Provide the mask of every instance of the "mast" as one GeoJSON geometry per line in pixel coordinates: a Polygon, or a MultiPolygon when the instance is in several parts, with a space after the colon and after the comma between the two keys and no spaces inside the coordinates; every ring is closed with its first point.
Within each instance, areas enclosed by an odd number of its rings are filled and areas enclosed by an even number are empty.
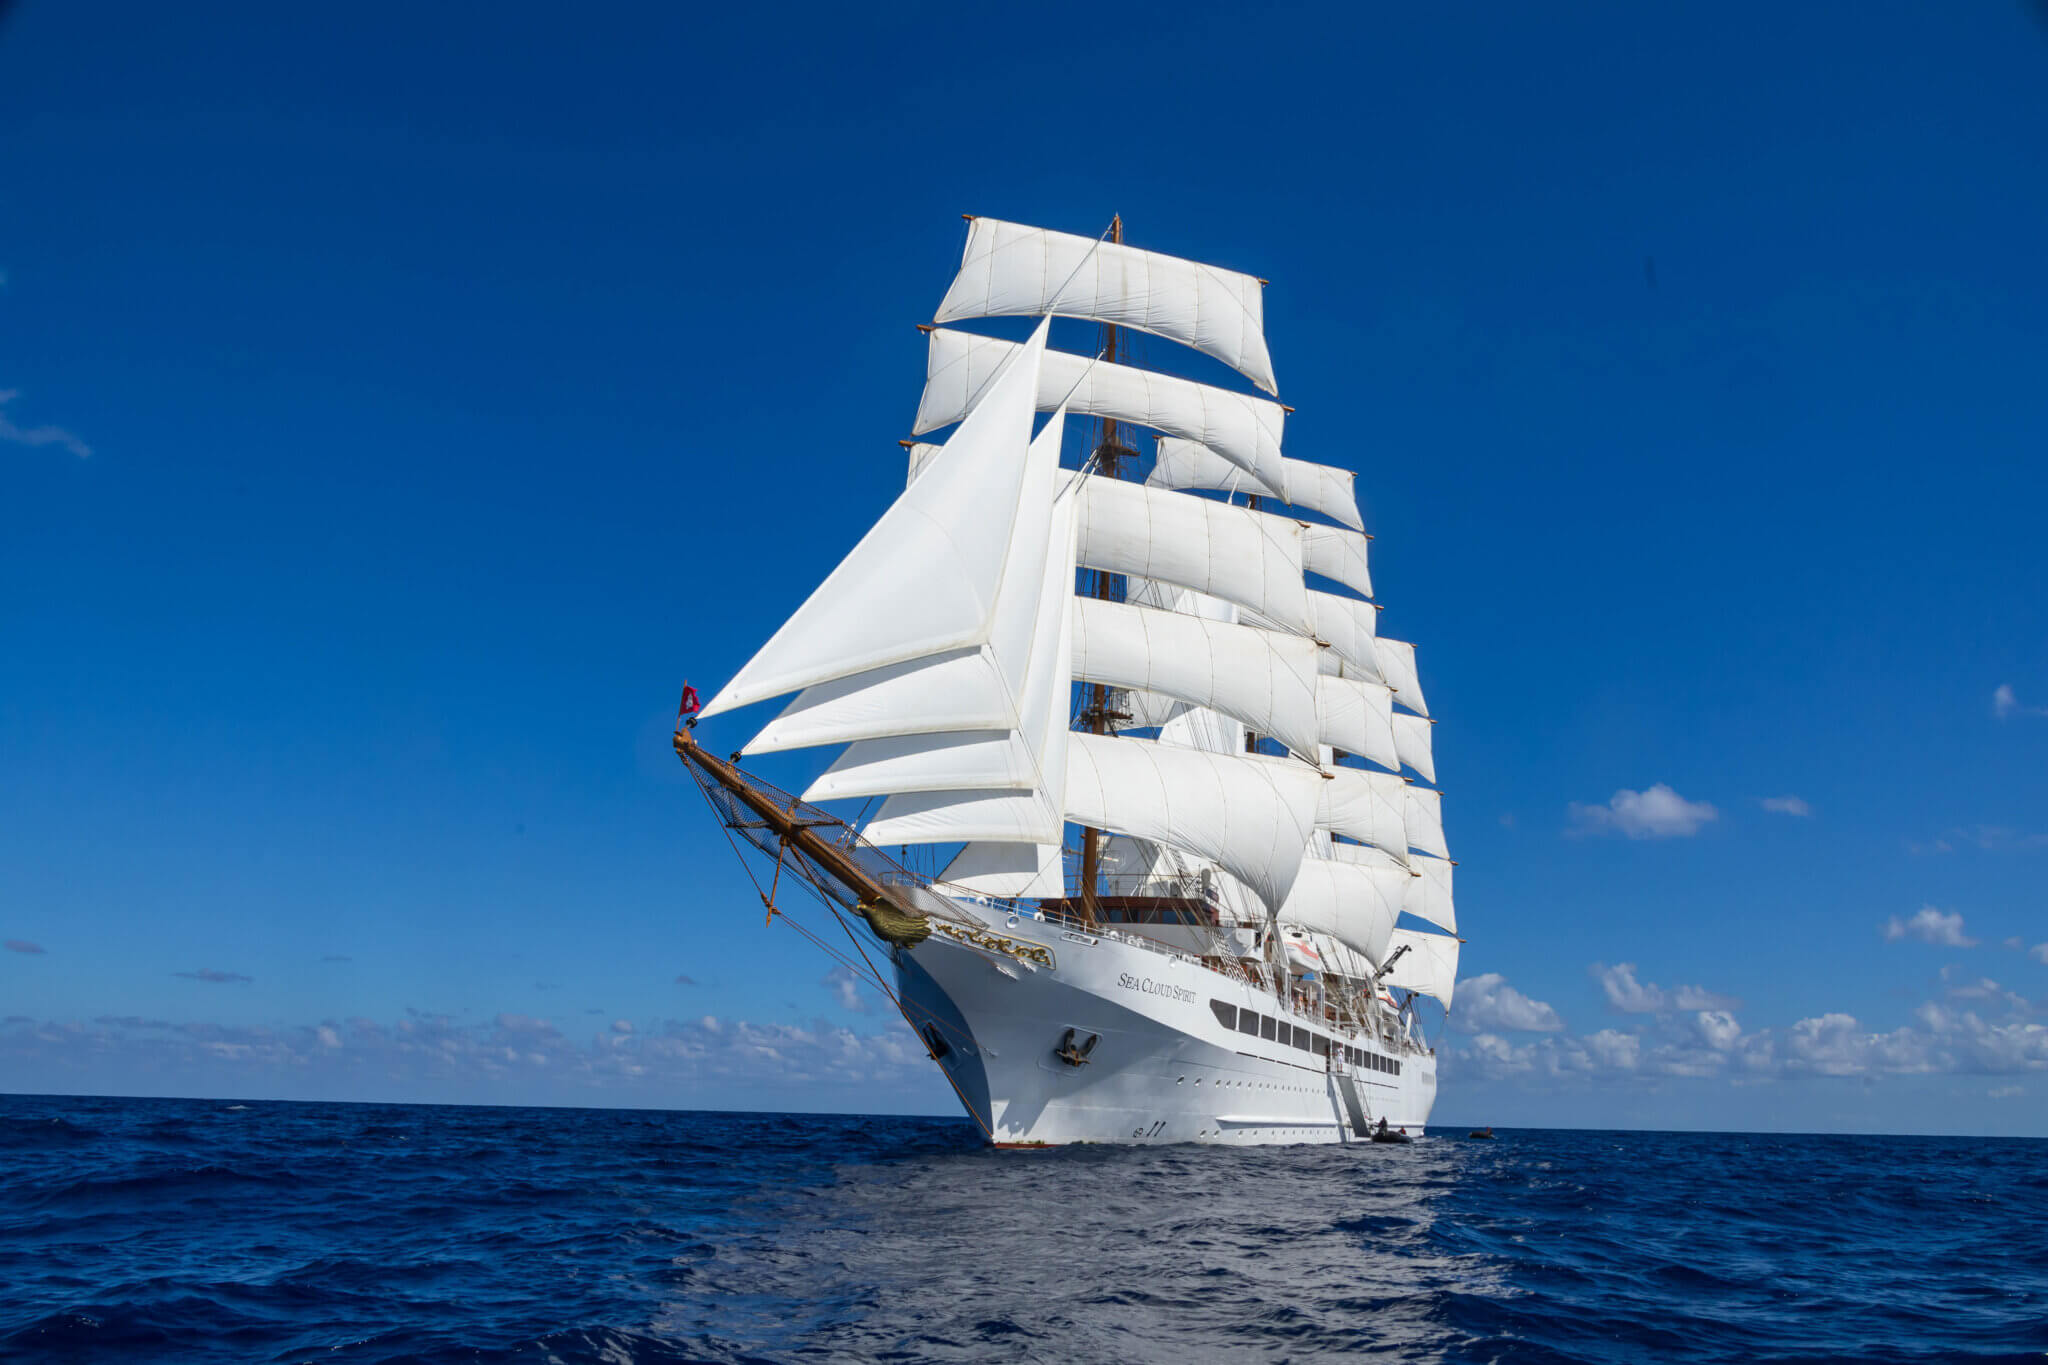
{"type": "MultiPolygon", "coordinates": [[[[1078,898],[1084,919],[1091,925],[1098,922],[1097,888],[1100,871],[1100,831],[1093,827],[1082,828],[1081,866],[1079,876],[1078,898]]],[[[1099,438],[1093,451],[1097,475],[1114,479],[1122,476],[1123,456],[1136,454],[1121,443],[1118,421],[1113,417],[1102,417],[1099,422],[1099,438]]],[[[1089,732],[1100,736],[1112,733],[1111,720],[1128,718],[1109,711],[1109,688],[1099,683],[1090,685],[1081,719],[1089,732]]],[[[1105,322],[1100,325],[1099,348],[1103,361],[1115,365],[1123,360],[1120,332],[1115,323],[1105,322]]],[[[1098,569],[1094,573],[1093,596],[1100,601],[1112,599],[1112,574],[1098,569]]],[[[1124,237],[1120,215],[1114,215],[1108,233],[1109,242],[1121,244],[1124,237]]]]}

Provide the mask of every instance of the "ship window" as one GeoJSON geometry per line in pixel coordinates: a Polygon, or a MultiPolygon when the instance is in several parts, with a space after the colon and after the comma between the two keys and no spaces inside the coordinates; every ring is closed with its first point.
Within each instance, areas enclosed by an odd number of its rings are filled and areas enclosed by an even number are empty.
{"type": "Polygon", "coordinates": [[[1221,1026],[1227,1030],[1235,1029],[1236,1025],[1236,1007],[1221,1001],[1211,1000],[1211,1008],[1213,1013],[1221,1026]]]}
{"type": "Polygon", "coordinates": [[[1397,1061],[1390,1061],[1390,1067],[1391,1073],[1397,1076],[1400,1074],[1401,1064],[1397,1061]]]}
{"type": "Polygon", "coordinates": [[[1274,1018],[1262,1016],[1260,1022],[1261,1036],[1264,1040],[1276,1041],[1276,1034],[1277,1022],[1274,1018]]]}
{"type": "Polygon", "coordinates": [[[1331,1055],[1333,1045],[1330,1040],[1317,1035],[1313,1040],[1313,1049],[1317,1055],[1326,1058],[1331,1055]]]}
{"type": "Polygon", "coordinates": [[[1309,1031],[1298,1026],[1293,1026],[1291,1044],[1296,1050],[1310,1051],[1312,1046],[1309,1031]]]}
{"type": "Polygon", "coordinates": [[[1242,1033],[1256,1037],[1259,1033],[1260,1017],[1256,1012],[1248,1009],[1240,1009],[1238,1017],[1238,1030],[1242,1033]]]}

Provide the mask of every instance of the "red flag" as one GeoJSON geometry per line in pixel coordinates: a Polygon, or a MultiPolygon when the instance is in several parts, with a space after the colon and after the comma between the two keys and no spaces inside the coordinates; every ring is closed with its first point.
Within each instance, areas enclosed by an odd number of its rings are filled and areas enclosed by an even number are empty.
{"type": "Polygon", "coordinates": [[[686,683],[682,692],[678,713],[679,718],[693,714],[699,710],[701,704],[697,693],[693,686],[686,683]]]}

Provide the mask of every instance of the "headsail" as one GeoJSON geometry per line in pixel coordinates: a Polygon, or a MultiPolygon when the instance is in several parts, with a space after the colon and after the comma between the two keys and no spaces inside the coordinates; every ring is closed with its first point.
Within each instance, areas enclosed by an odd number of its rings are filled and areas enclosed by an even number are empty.
{"type": "Polygon", "coordinates": [[[1012,350],[1002,374],[992,376],[986,401],[976,406],[923,476],[906,490],[825,581],[726,687],[703,708],[700,717],[869,670],[987,641],[1022,484],[1047,323],[1041,323],[1029,342],[1012,350]],[[885,614],[871,610],[877,599],[893,601],[898,608],[885,614]]]}

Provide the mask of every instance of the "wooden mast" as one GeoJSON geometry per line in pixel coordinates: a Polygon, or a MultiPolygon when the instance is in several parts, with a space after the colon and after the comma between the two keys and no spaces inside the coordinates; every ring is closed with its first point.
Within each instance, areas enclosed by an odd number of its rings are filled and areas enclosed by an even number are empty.
{"type": "MultiPolygon", "coordinates": [[[[1090,925],[1098,923],[1097,887],[1100,873],[1100,831],[1093,827],[1083,827],[1078,901],[1084,918],[1090,925]]],[[[1100,439],[1094,449],[1097,476],[1120,478],[1123,448],[1116,419],[1109,417],[1100,419],[1100,439]]],[[[1109,689],[1100,683],[1090,685],[1088,700],[1081,717],[1091,734],[1110,734],[1109,689]]],[[[1119,330],[1113,323],[1101,324],[1100,347],[1102,361],[1113,364],[1121,362],[1119,330]]],[[[1098,569],[1094,572],[1093,597],[1107,601],[1111,594],[1111,574],[1098,569]]],[[[1120,244],[1124,237],[1120,215],[1115,215],[1109,228],[1108,241],[1120,244]]]]}

